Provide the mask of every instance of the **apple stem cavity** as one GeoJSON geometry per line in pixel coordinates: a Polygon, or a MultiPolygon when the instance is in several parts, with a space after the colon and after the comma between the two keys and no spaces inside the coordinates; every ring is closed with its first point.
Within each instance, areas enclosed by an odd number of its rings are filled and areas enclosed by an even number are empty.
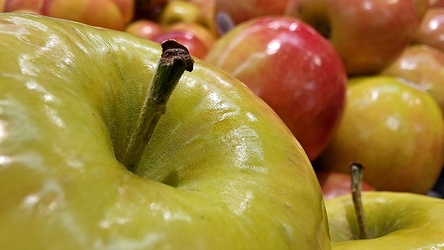
{"type": "Polygon", "coordinates": [[[187,48],[173,40],[166,40],[161,44],[162,52],[155,74],[142,106],[134,129],[120,161],[130,171],[135,172],[141,160],[146,147],[160,118],[166,111],[166,105],[176,85],[185,71],[191,72],[193,69],[194,62],[187,48]]]}
{"type": "Polygon", "coordinates": [[[363,166],[359,163],[353,161],[350,165],[351,179],[351,191],[356,215],[357,219],[359,234],[360,239],[368,239],[366,228],[366,224],[363,206],[362,201],[362,188],[361,188],[363,172],[363,166]]]}

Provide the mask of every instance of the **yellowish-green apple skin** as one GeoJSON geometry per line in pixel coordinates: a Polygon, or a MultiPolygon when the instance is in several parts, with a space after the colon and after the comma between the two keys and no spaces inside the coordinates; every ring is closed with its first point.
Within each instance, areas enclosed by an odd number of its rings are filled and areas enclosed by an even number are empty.
{"type": "Polygon", "coordinates": [[[343,117],[331,142],[319,158],[317,163],[322,169],[349,173],[349,163],[353,161],[359,162],[365,167],[363,179],[377,190],[384,191],[401,191],[425,194],[430,190],[438,178],[442,168],[444,159],[444,126],[441,110],[431,95],[424,91],[404,83],[392,76],[374,76],[350,79],[348,87],[347,102],[343,117]]]}
{"type": "Polygon", "coordinates": [[[380,73],[384,75],[390,75],[402,78],[413,83],[419,84],[425,88],[435,100],[438,104],[444,113],[444,52],[428,45],[417,44],[407,47],[397,59],[380,73]]]}
{"type": "Polygon", "coordinates": [[[359,236],[357,222],[353,203],[351,195],[344,195],[326,201],[326,205],[333,250],[370,250],[379,249],[383,250],[404,249],[411,249],[432,250],[444,248],[444,217],[441,215],[444,210],[444,200],[419,194],[396,192],[385,192],[369,191],[362,193],[362,198],[363,206],[366,222],[366,227],[369,239],[357,240],[359,236]]]}
{"type": "Polygon", "coordinates": [[[193,72],[184,74],[175,89],[147,147],[135,175],[116,160],[125,148],[129,134],[134,130],[135,122],[160,55],[160,45],[122,32],[96,28],[64,20],[34,15],[2,13],[0,17],[0,160],[0,245],[5,249],[331,249],[325,209],[319,184],[306,154],[286,126],[270,108],[241,83],[215,68],[196,59],[193,72]]]}

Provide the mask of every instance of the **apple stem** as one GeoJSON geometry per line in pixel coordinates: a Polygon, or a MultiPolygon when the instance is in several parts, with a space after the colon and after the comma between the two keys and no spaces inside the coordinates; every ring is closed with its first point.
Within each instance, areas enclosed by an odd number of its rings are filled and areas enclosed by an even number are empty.
{"type": "Polygon", "coordinates": [[[353,161],[350,165],[351,177],[352,181],[351,185],[351,189],[353,201],[357,218],[358,227],[359,231],[360,239],[367,239],[368,237],[366,229],[366,224],[361,194],[362,194],[362,188],[361,188],[363,172],[363,166],[359,163],[353,161]]]}
{"type": "Polygon", "coordinates": [[[140,161],[147,145],[160,118],[166,111],[166,105],[174,89],[185,70],[191,72],[193,68],[194,61],[191,56],[187,48],[173,40],[167,40],[161,44],[162,52],[153,80],[142,106],[136,124],[120,162],[131,171],[134,172],[140,161]]]}

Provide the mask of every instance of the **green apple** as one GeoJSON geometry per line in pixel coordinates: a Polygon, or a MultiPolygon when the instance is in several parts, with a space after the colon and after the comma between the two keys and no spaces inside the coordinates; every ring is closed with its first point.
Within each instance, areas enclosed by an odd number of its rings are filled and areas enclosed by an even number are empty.
{"type": "Polygon", "coordinates": [[[366,220],[366,226],[368,237],[367,239],[360,239],[355,210],[351,195],[344,195],[326,201],[326,205],[333,250],[342,250],[349,249],[353,250],[396,249],[442,249],[444,246],[444,217],[441,215],[444,210],[444,200],[437,198],[424,195],[409,193],[368,191],[362,193],[362,198],[363,208],[366,220]]]}
{"type": "Polygon", "coordinates": [[[169,100],[165,113],[159,120],[148,143],[144,145],[134,144],[133,135],[137,136],[139,121],[150,83],[153,79],[161,53],[160,45],[124,32],[96,28],[75,22],[41,16],[15,13],[0,13],[0,156],[0,245],[5,249],[275,249],[331,249],[325,208],[320,187],[306,153],[278,116],[245,85],[218,69],[198,60],[194,63],[194,70],[183,74],[169,100]],[[124,152],[134,152],[129,145],[141,148],[140,161],[130,170],[124,152]]]}
{"type": "Polygon", "coordinates": [[[360,162],[366,167],[364,181],[380,191],[401,191],[425,194],[430,190],[438,178],[442,168],[444,159],[444,126],[442,113],[438,105],[431,95],[414,84],[408,85],[397,78],[389,76],[373,76],[369,77],[355,78],[349,81],[346,105],[343,117],[330,143],[320,156],[317,163],[321,169],[349,173],[348,162],[360,162]]]}

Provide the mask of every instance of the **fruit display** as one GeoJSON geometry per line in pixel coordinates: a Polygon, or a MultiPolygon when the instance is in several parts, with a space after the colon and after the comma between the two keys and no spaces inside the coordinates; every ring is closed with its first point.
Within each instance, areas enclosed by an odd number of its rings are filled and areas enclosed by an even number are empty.
{"type": "Polygon", "coordinates": [[[444,0],[438,0],[253,0],[237,1],[215,0],[0,0],[0,245],[2,249],[313,249],[444,249],[444,27],[444,0]]]}

